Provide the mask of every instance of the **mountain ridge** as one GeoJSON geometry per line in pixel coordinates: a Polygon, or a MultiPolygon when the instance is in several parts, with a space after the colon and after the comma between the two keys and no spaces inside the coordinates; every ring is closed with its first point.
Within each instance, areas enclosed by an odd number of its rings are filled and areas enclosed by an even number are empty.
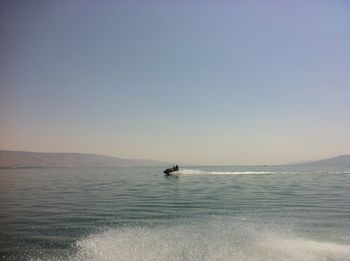
{"type": "MultiPolygon", "coordinates": [[[[155,166],[164,166],[169,165],[169,163],[155,160],[135,159],[127,159],[98,154],[84,153],[47,152],[34,152],[22,151],[0,150],[0,168],[68,168],[91,167],[132,167],[155,166]]],[[[318,160],[308,161],[291,164],[292,165],[309,166],[313,165],[318,166],[332,165],[343,166],[350,166],[350,155],[337,155],[339,156],[318,160]]]]}
{"type": "Polygon", "coordinates": [[[134,159],[125,159],[117,157],[96,154],[74,153],[39,152],[18,151],[4,150],[0,150],[0,168],[53,168],[96,167],[131,167],[154,166],[161,166],[166,165],[169,163],[154,160],[134,159]]]}
{"type": "Polygon", "coordinates": [[[334,157],[318,160],[308,161],[292,164],[295,165],[299,165],[304,166],[315,165],[319,166],[324,165],[329,165],[346,166],[350,166],[350,155],[346,154],[344,155],[339,155],[334,157]]]}

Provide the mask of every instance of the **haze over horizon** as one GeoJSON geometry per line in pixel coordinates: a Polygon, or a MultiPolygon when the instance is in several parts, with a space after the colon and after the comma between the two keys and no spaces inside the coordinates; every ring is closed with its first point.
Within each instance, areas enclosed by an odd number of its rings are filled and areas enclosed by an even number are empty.
{"type": "Polygon", "coordinates": [[[99,154],[125,158],[151,159],[172,162],[187,162],[197,164],[220,165],[280,164],[299,161],[321,159],[350,153],[350,15],[350,1],[240,1],[230,2],[190,1],[186,2],[136,1],[63,1],[0,1],[0,149],[43,152],[70,152],[99,154]]]}

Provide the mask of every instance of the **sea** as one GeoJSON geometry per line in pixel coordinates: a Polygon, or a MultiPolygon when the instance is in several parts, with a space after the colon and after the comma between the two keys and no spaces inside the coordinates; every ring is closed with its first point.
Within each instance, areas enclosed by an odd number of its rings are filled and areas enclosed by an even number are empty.
{"type": "Polygon", "coordinates": [[[350,260],[350,167],[324,166],[219,166],[181,167],[175,176],[164,176],[162,167],[91,168],[0,169],[0,260],[80,260],[250,260],[303,260],[311,261],[350,260]]]}

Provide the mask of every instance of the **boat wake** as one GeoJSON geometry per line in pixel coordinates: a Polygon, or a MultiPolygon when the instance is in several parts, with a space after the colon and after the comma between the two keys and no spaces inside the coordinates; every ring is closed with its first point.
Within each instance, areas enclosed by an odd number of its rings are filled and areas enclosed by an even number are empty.
{"type": "Polygon", "coordinates": [[[153,227],[136,227],[112,228],[100,233],[93,234],[76,242],[76,253],[67,259],[73,261],[88,260],[168,260],[248,260],[252,261],[265,260],[283,260],[312,261],[349,260],[350,254],[350,245],[341,244],[334,242],[328,242],[299,236],[292,232],[288,232],[271,227],[247,222],[243,220],[229,221],[220,220],[194,223],[185,225],[172,225],[153,227]]]}
{"type": "Polygon", "coordinates": [[[178,171],[172,173],[172,175],[252,175],[271,174],[276,174],[279,172],[263,171],[208,171],[193,169],[182,169],[178,171]]]}

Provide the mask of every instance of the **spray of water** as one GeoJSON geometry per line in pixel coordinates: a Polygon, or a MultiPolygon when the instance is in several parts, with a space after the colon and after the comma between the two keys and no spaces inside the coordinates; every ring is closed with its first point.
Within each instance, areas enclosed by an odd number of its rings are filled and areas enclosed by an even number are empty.
{"type": "Polygon", "coordinates": [[[248,222],[243,219],[230,221],[217,219],[199,222],[191,222],[187,224],[178,224],[163,226],[110,228],[103,232],[95,233],[76,242],[76,252],[72,255],[61,260],[79,261],[84,260],[89,261],[98,260],[102,261],[113,260],[208,260],[246,260],[250,261],[267,260],[280,260],[285,261],[289,260],[304,261],[326,261],[334,260],[341,261],[350,260],[350,245],[341,244],[334,242],[328,242],[299,236],[292,231],[285,231],[279,228],[257,223],[248,222]]]}

